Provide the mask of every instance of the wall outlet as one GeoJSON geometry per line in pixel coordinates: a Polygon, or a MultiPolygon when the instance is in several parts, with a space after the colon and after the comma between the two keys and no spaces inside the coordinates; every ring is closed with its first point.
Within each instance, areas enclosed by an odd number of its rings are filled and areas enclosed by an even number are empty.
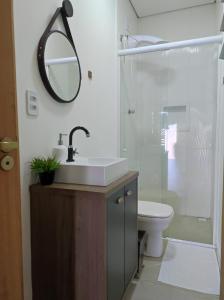
{"type": "Polygon", "coordinates": [[[36,92],[27,90],[26,95],[26,103],[27,111],[27,115],[32,116],[38,116],[39,114],[39,107],[38,98],[36,92]]]}

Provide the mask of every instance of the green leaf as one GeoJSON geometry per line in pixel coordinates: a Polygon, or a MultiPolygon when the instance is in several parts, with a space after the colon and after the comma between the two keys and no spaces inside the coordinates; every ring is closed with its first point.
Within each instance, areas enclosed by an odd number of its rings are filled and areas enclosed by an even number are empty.
{"type": "Polygon", "coordinates": [[[50,156],[46,158],[42,157],[36,157],[31,161],[30,166],[32,171],[39,174],[40,173],[51,172],[57,170],[60,166],[60,162],[55,159],[55,157],[52,157],[50,156]]]}

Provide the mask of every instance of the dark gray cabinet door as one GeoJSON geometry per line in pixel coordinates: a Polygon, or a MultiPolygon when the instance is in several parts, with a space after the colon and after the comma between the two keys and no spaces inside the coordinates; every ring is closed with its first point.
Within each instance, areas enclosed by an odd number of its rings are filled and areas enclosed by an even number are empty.
{"type": "Polygon", "coordinates": [[[138,242],[137,219],[137,202],[138,198],[137,191],[137,180],[125,186],[125,286],[126,288],[135,273],[137,269],[138,259],[138,242]]]}
{"type": "Polygon", "coordinates": [[[124,281],[124,189],[121,189],[119,192],[115,193],[107,199],[107,230],[108,238],[107,242],[108,252],[107,260],[108,266],[108,283],[107,288],[108,296],[108,300],[120,300],[123,295],[125,286],[124,281]]]}

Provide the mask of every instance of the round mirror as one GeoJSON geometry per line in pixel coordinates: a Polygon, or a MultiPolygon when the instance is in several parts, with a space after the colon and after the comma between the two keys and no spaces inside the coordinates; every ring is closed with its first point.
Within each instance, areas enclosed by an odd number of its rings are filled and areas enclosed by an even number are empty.
{"type": "Polygon", "coordinates": [[[51,95],[54,99],[60,102],[73,102],[78,95],[80,89],[81,81],[81,72],[80,65],[77,53],[74,45],[63,32],[57,31],[50,31],[49,33],[42,42],[42,46],[40,46],[41,51],[39,55],[39,67],[42,79],[46,88],[51,95]]]}

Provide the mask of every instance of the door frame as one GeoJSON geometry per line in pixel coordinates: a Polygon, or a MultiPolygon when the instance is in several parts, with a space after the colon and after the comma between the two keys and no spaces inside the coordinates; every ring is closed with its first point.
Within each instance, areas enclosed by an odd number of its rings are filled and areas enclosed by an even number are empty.
{"type": "MultiPolygon", "coordinates": [[[[21,218],[21,194],[20,173],[19,150],[8,153],[14,160],[15,164],[11,171],[7,172],[0,170],[0,206],[2,210],[0,214],[1,218],[0,223],[0,235],[3,241],[0,247],[0,299],[3,300],[23,300],[23,280],[22,257],[22,241],[21,218]]],[[[0,123],[1,129],[0,140],[7,136],[18,142],[18,128],[17,99],[15,54],[14,33],[13,0],[1,1],[0,12],[0,25],[2,29],[0,39],[0,62],[1,60],[0,77],[1,86],[0,93],[0,100],[2,111],[0,123]]],[[[0,152],[0,161],[7,153],[0,152]]]]}

